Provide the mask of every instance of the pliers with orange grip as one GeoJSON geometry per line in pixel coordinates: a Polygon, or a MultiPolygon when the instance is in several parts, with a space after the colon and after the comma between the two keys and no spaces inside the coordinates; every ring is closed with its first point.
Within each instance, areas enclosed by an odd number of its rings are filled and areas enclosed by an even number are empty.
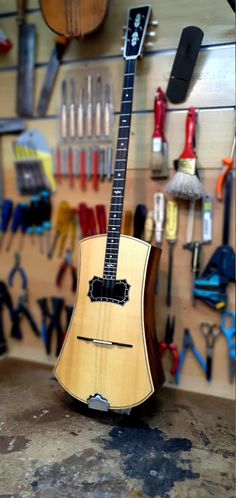
{"type": "Polygon", "coordinates": [[[179,356],[178,354],[178,350],[176,345],[173,341],[173,337],[175,328],[175,315],[171,318],[169,314],[167,318],[165,337],[165,340],[160,343],[160,352],[162,355],[165,350],[169,349],[172,355],[172,366],[169,372],[173,375],[175,375],[177,368],[179,356]]]}

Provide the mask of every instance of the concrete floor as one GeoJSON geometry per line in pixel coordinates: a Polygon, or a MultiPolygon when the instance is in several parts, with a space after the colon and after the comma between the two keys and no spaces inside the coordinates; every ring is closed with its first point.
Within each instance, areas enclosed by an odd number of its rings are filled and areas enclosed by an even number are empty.
{"type": "Polygon", "coordinates": [[[129,416],[91,411],[65,394],[54,379],[51,370],[42,366],[5,358],[0,361],[0,498],[142,498],[234,498],[233,483],[234,429],[234,406],[232,402],[163,388],[159,394],[137,409],[129,416]]]}

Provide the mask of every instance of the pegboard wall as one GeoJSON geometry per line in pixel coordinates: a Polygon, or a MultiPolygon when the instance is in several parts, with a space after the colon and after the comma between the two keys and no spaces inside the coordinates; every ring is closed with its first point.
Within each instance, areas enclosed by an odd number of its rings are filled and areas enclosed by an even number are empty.
{"type": "MultiPolygon", "coordinates": [[[[151,1],[154,17],[159,20],[157,35],[152,48],[147,51],[138,67],[135,84],[125,201],[125,208],[134,210],[138,203],[145,203],[151,210],[155,191],[164,191],[165,181],[154,181],[150,179],[150,151],[153,126],[153,99],[157,85],[166,88],[176,50],[183,27],[195,24],[204,31],[204,37],[186,101],[180,105],[167,104],[166,135],[169,145],[169,169],[173,172],[173,160],[182,152],[186,113],[189,106],[195,106],[198,111],[197,149],[199,170],[204,187],[214,197],[213,244],[204,247],[202,265],[206,263],[215,248],[221,244],[222,234],[223,206],[215,199],[216,180],[220,171],[222,158],[229,154],[234,131],[234,15],[226,1],[218,0],[191,2],[184,0],[151,1]]],[[[57,136],[56,117],[60,84],[67,72],[77,68],[94,68],[103,66],[109,69],[114,87],[114,107],[115,137],[118,125],[123,69],[123,60],[120,54],[122,27],[126,19],[127,7],[125,0],[111,0],[106,20],[99,31],[81,40],[73,40],[67,50],[61,66],[46,117],[41,119],[36,116],[26,122],[27,129],[36,128],[43,132],[52,148],[56,146],[57,136]]],[[[201,354],[205,357],[205,341],[199,329],[200,322],[220,323],[220,315],[198,301],[194,308],[191,299],[191,254],[182,249],[185,242],[188,204],[180,201],[178,240],[174,252],[173,287],[173,304],[169,310],[165,304],[167,277],[168,249],[167,242],[163,242],[159,279],[159,290],[156,299],[156,318],[158,339],[164,338],[167,313],[176,314],[175,342],[181,350],[182,344],[183,328],[188,327],[201,354]]],[[[55,277],[60,261],[57,256],[50,260],[39,253],[37,241],[33,245],[26,239],[20,260],[28,275],[30,292],[29,303],[36,319],[41,320],[36,300],[41,296],[62,295],[70,305],[76,299],[70,289],[69,276],[65,277],[61,291],[55,287],[55,277]]],[[[209,384],[192,354],[188,353],[182,369],[180,388],[230,398],[234,398],[234,386],[228,383],[227,345],[224,336],[219,336],[214,349],[213,379],[209,384]]],[[[14,48],[6,55],[0,57],[0,76],[1,82],[0,105],[0,118],[16,117],[17,33],[15,2],[2,0],[0,7],[0,26],[13,42],[14,48]]],[[[35,72],[35,109],[48,60],[54,45],[54,35],[43,21],[37,1],[31,0],[28,4],[27,21],[36,24],[37,36],[37,48],[35,72]]],[[[76,184],[72,190],[64,179],[53,197],[53,211],[54,217],[60,200],[66,199],[75,207],[80,201],[92,206],[99,203],[105,203],[108,214],[111,191],[111,182],[100,183],[97,193],[89,186],[84,193],[76,184]]],[[[26,323],[23,329],[23,341],[11,340],[7,329],[8,355],[53,364],[54,357],[47,357],[42,342],[33,335],[26,323]]],[[[2,138],[2,156],[4,171],[4,195],[16,201],[20,198],[16,192],[13,165],[12,141],[13,137],[9,135],[2,138]]],[[[16,234],[10,253],[0,250],[0,279],[5,281],[14,261],[14,251],[18,248],[19,238],[16,234]]],[[[197,205],[194,239],[199,240],[201,236],[201,211],[197,205]]],[[[229,287],[229,309],[234,308],[234,287],[232,283],[229,287]]],[[[230,245],[234,245],[234,210],[232,205],[230,245]]],[[[175,386],[168,374],[170,364],[167,354],[164,363],[167,373],[167,382],[175,386]]],[[[15,301],[20,290],[20,282],[16,281],[12,294],[15,301]]],[[[73,257],[76,264],[78,248],[73,257]]],[[[137,3],[130,0],[129,7],[137,3]]],[[[5,316],[6,328],[10,324],[5,316]]]]}

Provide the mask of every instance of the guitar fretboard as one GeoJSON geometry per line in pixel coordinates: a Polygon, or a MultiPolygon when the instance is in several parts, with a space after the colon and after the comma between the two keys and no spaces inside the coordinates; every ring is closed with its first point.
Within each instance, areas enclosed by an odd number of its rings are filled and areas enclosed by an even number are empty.
{"type": "Polygon", "coordinates": [[[124,195],[126,175],[128,151],[131,119],[133,92],[135,69],[135,58],[130,60],[126,60],[125,66],[121,104],[118,135],[116,153],[110,210],[105,257],[104,266],[103,278],[115,281],[116,277],[120,236],[122,216],[124,195]]]}

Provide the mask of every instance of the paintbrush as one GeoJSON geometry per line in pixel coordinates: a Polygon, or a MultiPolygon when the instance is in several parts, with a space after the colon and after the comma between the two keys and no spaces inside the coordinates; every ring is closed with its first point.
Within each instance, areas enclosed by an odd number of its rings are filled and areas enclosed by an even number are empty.
{"type": "Polygon", "coordinates": [[[152,144],[151,167],[151,174],[153,179],[168,177],[167,145],[167,143],[164,134],[164,125],[166,109],[166,98],[164,93],[160,87],[158,87],[155,94],[154,105],[154,124],[155,122],[154,131],[152,137],[152,144]]]}
{"type": "Polygon", "coordinates": [[[178,162],[177,171],[176,173],[167,184],[165,190],[174,196],[174,197],[189,200],[193,200],[201,198],[205,192],[203,187],[198,178],[197,171],[197,156],[194,148],[194,144],[196,120],[196,112],[194,107],[190,107],[186,118],[185,139],[185,145],[183,151],[179,157],[178,162]]]}

